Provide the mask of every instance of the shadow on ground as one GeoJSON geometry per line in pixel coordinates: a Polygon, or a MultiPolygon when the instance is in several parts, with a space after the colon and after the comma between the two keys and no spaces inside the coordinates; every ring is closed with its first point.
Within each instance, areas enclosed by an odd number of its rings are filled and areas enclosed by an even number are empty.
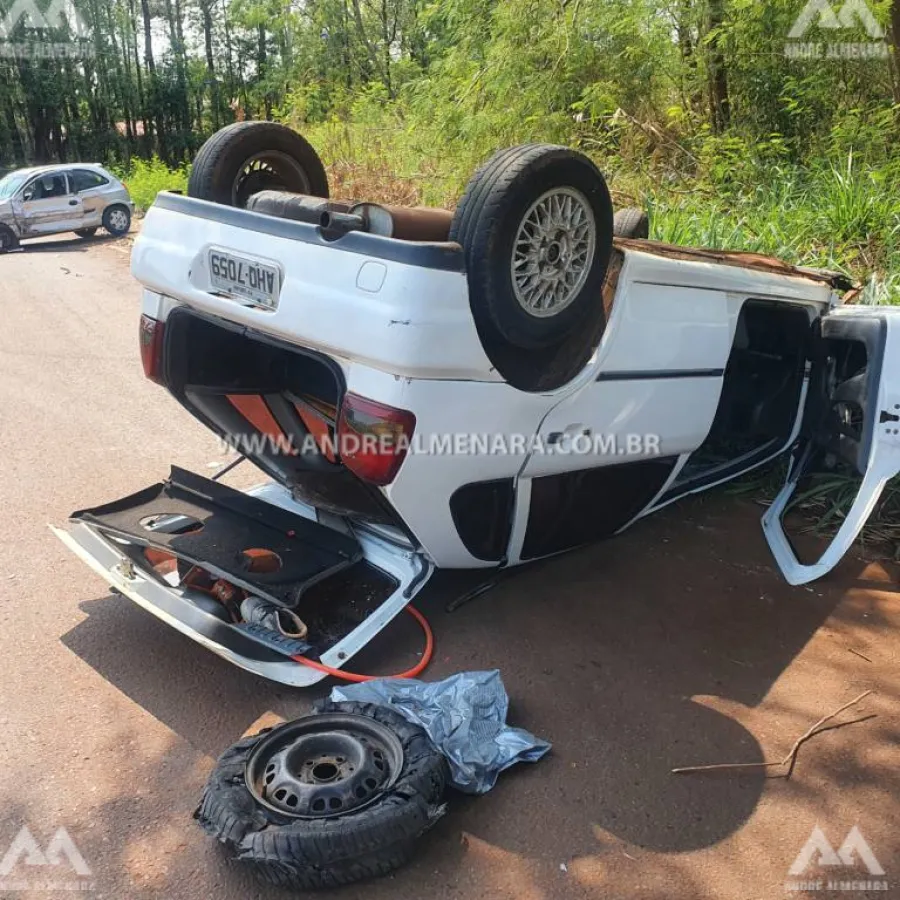
{"type": "Polygon", "coordinates": [[[88,251],[91,247],[101,244],[110,244],[123,240],[123,237],[116,237],[98,232],[97,236],[87,239],[80,238],[76,235],[55,237],[53,239],[27,240],[14,252],[18,252],[27,254],[44,253],[72,252],[81,253],[88,251]]]}
{"type": "MultiPolygon", "coordinates": [[[[865,614],[857,607],[832,615],[845,595],[854,591],[857,566],[847,563],[838,577],[817,589],[789,588],[773,568],[760,534],[755,507],[715,495],[673,507],[621,537],[521,571],[491,591],[449,615],[445,604],[484,577],[471,573],[442,573],[416,602],[434,626],[437,648],[429,680],[467,669],[500,668],[512,699],[510,720],[552,741],[555,749],[542,763],[510,770],[487,798],[454,798],[449,816],[424,840],[420,857],[392,879],[364,886],[365,896],[484,896],[540,898],[558,896],[560,863],[571,861],[566,890],[609,890],[609,859],[628,865],[637,849],[656,854],[639,868],[644,886],[634,897],[707,896],[680,854],[721,845],[749,821],[768,783],[762,770],[722,777],[671,775],[674,766],[763,760],[763,751],[747,726],[756,708],[827,619],[837,635],[865,614]]],[[[302,692],[262,681],[220,660],[120,597],[106,597],[83,603],[87,618],[62,639],[68,648],[177,735],[170,755],[148,760],[144,794],[165,796],[175,836],[201,854],[201,864],[220,865],[187,818],[209,765],[196,755],[216,756],[267,709],[288,717],[303,713],[328,687],[302,692]]],[[[354,661],[355,671],[391,672],[408,668],[422,639],[411,619],[403,615],[354,661]]],[[[136,828],[141,817],[126,791],[96,818],[91,841],[114,840],[121,820],[136,828]]],[[[808,689],[772,713],[791,723],[788,735],[796,738],[794,720],[810,722],[808,689]]],[[[855,747],[841,761],[839,778],[857,784],[868,779],[864,752],[855,747]]],[[[842,650],[830,663],[831,673],[852,683],[864,661],[842,650]]],[[[222,868],[220,879],[243,886],[242,876],[222,868]]],[[[894,741],[883,722],[872,734],[894,741]]],[[[170,866],[188,866],[176,852],[170,866]]],[[[803,784],[789,788],[803,801],[803,784]]]]}

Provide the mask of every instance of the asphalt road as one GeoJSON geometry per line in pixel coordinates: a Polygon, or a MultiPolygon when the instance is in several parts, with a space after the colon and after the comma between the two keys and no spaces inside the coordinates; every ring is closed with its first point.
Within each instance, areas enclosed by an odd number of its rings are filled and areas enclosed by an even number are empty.
{"type": "MultiPolygon", "coordinates": [[[[758,524],[759,506],[721,494],[672,507],[619,538],[522,572],[452,615],[444,612],[446,601],[474,582],[470,574],[450,573],[428,588],[419,605],[434,624],[438,651],[428,677],[499,666],[512,699],[511,718],[555,744],[545,761],[508,772],[487,797],[451,799],[449,815],[423,841],[416,860],[392,877],[331,894],[336,898],[473,898],[531,900],[584,897],[770,900],[784,895],[790,866],[817,823],[835,848],[856,825],[885,870],[889,891],[844,891],[845,898],[900,896],[900,679],[900,611],[895,565],[853,557],[835,575],[811,588],[790,588],[775,573],[758,524]],[[675,776],[672,766],[780,759],[810,724],[868,688],[876,692],[842,718],[876,717],[818,735],[803,746],[793,778],[766,777],[761,770],[675,776]]],[[[41,884],[79,882],[71,868],[22,857],[11,872],[3,872],[3,855],[25,825],[41,848],[64,825],[91,869],[88,897],[240,900],[279,897],[231,868],[190,817],[215,756],[265,713],[300,715],[323,690],[303,693],[267,683],[227,664],[108,590],[48,532],[74,509],[111,500],[161,479],[172,462],[207,475],[224,459],[214,437],[141,373],[137,347],[138,288],[127,272],[127,245],[49,240],[0,259],[0,463],[0,672],[0,897],[48,897],[41,884]]],[[[357,662],[362,670],[393,671],[410,666],[421,643],[414,624],[402,617],[357,662]]],[[[804,880],[873,878],[859,861],[850,867],[812,865],[804,880]]]]}

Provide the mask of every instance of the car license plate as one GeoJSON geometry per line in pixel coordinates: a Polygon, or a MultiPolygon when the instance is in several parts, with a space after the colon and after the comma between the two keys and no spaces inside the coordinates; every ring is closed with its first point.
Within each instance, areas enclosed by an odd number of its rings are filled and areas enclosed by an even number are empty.
{"type": "Polygon", "coordinates": [[[210,279],[213,290],[232,298],[246,301],[253,305],[272,310],[277,308],[280,286],[280,272],[277,267],[257,260],[218,250],[211,249],[208,256],[210,279]]]}

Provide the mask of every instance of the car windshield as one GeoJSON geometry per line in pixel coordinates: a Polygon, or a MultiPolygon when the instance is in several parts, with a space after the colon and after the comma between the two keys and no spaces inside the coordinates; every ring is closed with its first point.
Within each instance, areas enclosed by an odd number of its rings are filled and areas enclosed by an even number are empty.
{"type": "Polygon", "coordinates": [[[13,172],[0,179],[0,200],[7,199],[11,197],[24,183],[27,177],[26,175],[13,172]]]}

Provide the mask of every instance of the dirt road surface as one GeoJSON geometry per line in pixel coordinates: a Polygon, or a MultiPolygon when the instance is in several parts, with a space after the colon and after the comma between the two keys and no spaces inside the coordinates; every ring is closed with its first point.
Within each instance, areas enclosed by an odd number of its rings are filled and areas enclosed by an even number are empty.
{"type": "MultiPolygon", "coordinates": [[[[416,860],[392,877],[330,894],[335,900],[397,898],[524,900],[615,897],[654,900],[768,900],[787,895],[788,871],[816,824],[836,849],[856,825],[886,873],[876,878],[859,860],[850,867],[810,865],[804,881],[831,880],[887,881],[889,889],[828,892],[830,897],[900,897],[900,617],[895,566],[854,557],[833,576],[809,588],[789,588],[775,572],[758,525],[758,506],[720,494],[670,508],[621,537],[521,573],[452,615],[445,602],[475,582],[471,575],[450,573],[428,588],[420,604],[436,629],[437,655],[427,677],[436,678],[465,669],[500,668],[512,700],[511,718],[555,744],[545,761],[508,772],[485,798],[453,797],[448,815],[423,841],[416,860]],[[672,766],[779,759],[813,721],[869,688],[876,692],[843,718],[877,717],[818,736],[804,746],[791,781],[760,773],[674,776],[672,766]]],[[[0,666],[0,860],[25,825],[41,847],[64,825],[92,872],[81,880],[63,857],[59,865],[29,865],[25,856],[0,877],[0,897],[44,897],[43,885],[88,881],[87,897],[243,900],[279,897],[231,868],[190,818],[213,758],[263,714],[297,715],[327,689],[303,693],[264,682],[229,665],[108,590],[48,532],[75,509],[119,497],[163,478],[172,462],[208,476],[224,458],[215,438],[141,373],[137,348],[138,288],[128,273],[127,246],[65,239],[45,241],[1,259],[0,429],[0,666]]],[[[413,664],[422,636],[403,616],[359,659],[357,668],[388,673],[413,664]]]]}

